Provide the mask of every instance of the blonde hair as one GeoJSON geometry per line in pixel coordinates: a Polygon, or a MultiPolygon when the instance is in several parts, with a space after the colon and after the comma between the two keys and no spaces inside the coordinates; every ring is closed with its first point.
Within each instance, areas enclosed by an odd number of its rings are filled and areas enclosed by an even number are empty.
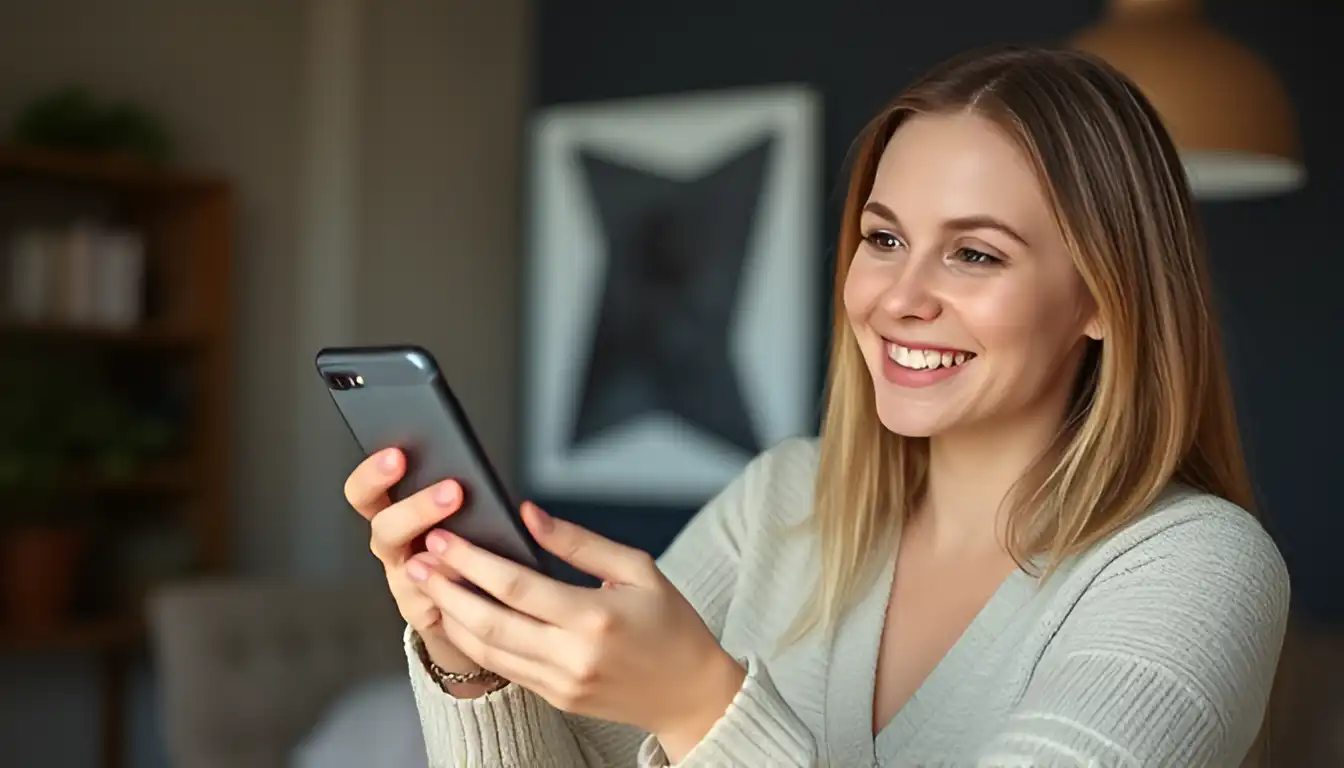
{"type": "Polygon", "coordinates": [[[1004,501],[1010,553],[1025,571],[1029,561],[1044,556],[1043,579],[1062,563],[1137,518],[1173,479],[1252,509],[1252,492],[1239,440],[1232,396],[1216,324],[1200,227],[1177,152],[1153,108],[1130,81],[1097,59],[1072,51],[1007,47],[960,56],[927,73],[874,119],[858,140],[836,254],[832,340],[813,514],[809,520],[819,539],[821,576],[785,640],[786,644],[820,627],[828,632],[871,585],[899,538],[903,522],[922,498],[927,474],[927,440],[889,433],[877,419],[871,378],[845,315],[842,293],[849,265],[861,240],[859,220],[886,144],[903,120],[913,115],[970,111],[994,122],[1017,142],[1037,172],[1078,271],[1096,303],[1104,341],[1090,342],[1065,420],[1055,440],[1004,501]]]}

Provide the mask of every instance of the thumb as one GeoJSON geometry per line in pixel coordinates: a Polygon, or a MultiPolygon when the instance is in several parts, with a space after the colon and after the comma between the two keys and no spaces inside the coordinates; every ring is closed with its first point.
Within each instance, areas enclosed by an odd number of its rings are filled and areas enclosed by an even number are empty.
{"type": "Polygon", "coordinates": [[[581,571],[605,581],[640,586],[651,585],[658,575],[653,559],[645,551],[617,543],[570,522],[553,518],[531,502],[522,504],[522,517],[529,530],[540,546],[581,571]]]}

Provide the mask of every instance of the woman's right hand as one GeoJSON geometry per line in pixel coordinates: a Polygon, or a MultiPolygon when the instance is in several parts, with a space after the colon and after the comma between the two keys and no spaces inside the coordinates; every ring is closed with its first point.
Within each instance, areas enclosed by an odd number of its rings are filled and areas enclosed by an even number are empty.
{"type": "Polygon", "coordinates": [[[403,618],[420,636],[431,658],[437,665],[450,672],[470,673],[479,667],[449,643],[442,630],[442,616],[434,603],[409,576],[407,568],[433,568],[452,581],[458,576],[431,554],[415,552],[415,544],[426,532],[461,507],[462,487],[453,480],[444,480],[392,505],[387,492],[405,473],[405,457],[398,449],[386,449],[366,458],[348,477],[344,488],[347,501],[371,524],[371,550],[383,565],[389,588],[403,618]]]}

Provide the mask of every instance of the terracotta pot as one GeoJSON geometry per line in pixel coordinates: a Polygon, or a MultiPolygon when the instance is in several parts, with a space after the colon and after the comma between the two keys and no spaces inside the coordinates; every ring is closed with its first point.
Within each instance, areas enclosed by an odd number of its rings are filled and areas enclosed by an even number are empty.
{"type": "Polygon", "coordinates": [[[75,590],[78,564],[82,558],[87,540],[85,530],[75,527],[50,526],[13,529],[5,534],[0,544],[0,564],[5,604],[5,622],[18,629],[43,629],[61,624],[69,615],[75,590]]]}

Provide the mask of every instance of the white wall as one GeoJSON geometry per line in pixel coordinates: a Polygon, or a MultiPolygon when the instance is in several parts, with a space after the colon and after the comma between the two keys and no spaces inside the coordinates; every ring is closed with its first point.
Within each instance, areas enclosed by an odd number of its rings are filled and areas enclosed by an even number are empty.
{"type": "Polygon", "coordinates": [[[529,33],[526,0],[459,0],[427,3],[422,0],[381,0],[370,3],[368,76],[371,83],[364,112],[364,259],[360,261],[358,306],[361,338],[371,342],[418,341],[434,351],[472,418],[480,439],[507,479],[513,477],[519,250],[522,243],[521,207],[521,146],[526,105],[529,33]]]}
{"type": "MultiPolygon", "coordinates": [[[[21,103],[51,87],[77,81],[109,96],[135,98],[159,112],[173,129],[186,165],[223,172],[236,183],[240,209],[236,274],[234,560],[241,574],[320,576],[359,574],[376,579],[359,520],[340,502],[340,482],[353,454],[311,369],[314,343],[349,332],[351,341],[415,341],[431,347],[447,366],[487,445],[511,469],[514,430],[519,146],[526,95],[526,0],[339,0],[335,12],[321,0],[118,0],[44,0],[0,4],[0,125],[7,126],[21,103]],[[335,73],[321,64],[323,44],[331,57],[352,44],[356,62],[335,73]],[[347,302],[352,312],[344,329],[324,321],[347,302]],[[331,273],[321,272],[327,254],[334,259],[331,273]]],[[[0,658],[0,740],[5,765],[93,766],[97,757],[97,690],[90,659],[58,654],[0,658]]],[[[151,678],[140,674],[134,684],[132,767],[162,766],[151,678]]]]}

